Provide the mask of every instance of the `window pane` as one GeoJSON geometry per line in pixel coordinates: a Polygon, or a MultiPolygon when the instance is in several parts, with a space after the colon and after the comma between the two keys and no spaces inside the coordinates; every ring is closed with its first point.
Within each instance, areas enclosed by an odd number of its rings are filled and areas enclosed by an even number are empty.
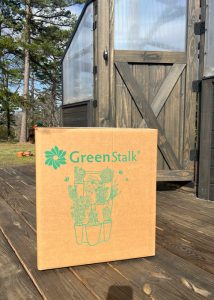
{"type": "Polygon", "coordinates": [[[155,51],[179,51],[183,52],[186,51],[186,22],[187,0],[115,0],[115,49],[120,50],[132,50],[155,51]]]}
{"type": "Polygon", "coordinates": [[[64,58],[63,63],[63,105],[92,99],[93,97],[93,3],[88,6],[86,11],[77,30],[69,48],[64,58]]]}
{"type": "Polygon", "coordinates": [[[205,36],[205,65],[204,76],[210,76],[214,75],[214,22],[213,24],[214,16],[214,4],[213,0],[208,0],[208,4],[206,14],[206,24],[207,30],[205,36]]]}

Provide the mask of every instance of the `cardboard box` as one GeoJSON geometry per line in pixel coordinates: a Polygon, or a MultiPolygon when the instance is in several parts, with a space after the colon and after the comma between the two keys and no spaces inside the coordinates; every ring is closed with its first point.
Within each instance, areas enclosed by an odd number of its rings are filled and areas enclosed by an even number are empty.
{"type": "Polygon", "coordinates": [[[56,129],[36,128],[36,176],[37,208],[37,242],[38,270],[94,263],[143,257],[155,255],[156,188],[157,142],[157,131],[150,129],[120,129],[102,128],[86,129],[62,128],[56,129]]]}

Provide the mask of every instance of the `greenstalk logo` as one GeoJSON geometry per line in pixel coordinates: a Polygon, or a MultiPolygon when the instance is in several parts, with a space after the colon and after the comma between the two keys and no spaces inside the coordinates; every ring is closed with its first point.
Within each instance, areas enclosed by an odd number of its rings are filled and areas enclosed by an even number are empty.
{"type": "Polygon", "coordinates": [[[66,160],[65,156],[67,151],[59,150],[60,149],[56,146],[49,151],[46,151],[45,154],[45,159],[46,157],[45,164],[46,165],[52,167],[56,170],[62,165],[64,165],[66,164],[66,160]]]}
{"type": "MultiPolygon", "coordinates": [[[[91,154],[83,153],[80,151],[73,151],[68,153],[69,155],[68,161],[73,164],[86,163],[92,164],[97,163],[121,163],[125,164],[130,162],[135,163],[139,160],[139,156],[142,152],[140,150],[136,151],[132,150],[126,150],[128,151],[122,153],[120,152],[114,151],[110,153],[97,153],[91,154]]],[[[56,170],[60,168],[62,164],[63,165],[66,165],[67,163],[65,156],[67,151],[61,150],[56,146],[55,146],[49,151],[45,151],[45,165],[52,167],[56,170]]]]}

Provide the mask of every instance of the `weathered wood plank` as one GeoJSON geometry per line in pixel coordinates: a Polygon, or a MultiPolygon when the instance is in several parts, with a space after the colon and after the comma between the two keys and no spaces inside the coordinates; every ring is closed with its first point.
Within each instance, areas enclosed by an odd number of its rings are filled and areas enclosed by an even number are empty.
{"type": "Polygon", "coordinates": [[[23,189],[23,193],[20,194],[12,185],[8,184],[0,179],[0,186],[1,184],[0,195],[1,199],[4,199],[10,207],[11,207],[21,216],[30,227],[34,229],[36,226],[36,218],[35,199],[35,192],[32,188],[31,196],[25,196],[25,192],[23,189]],[[34,199],[34,203],[32,201],[28,200],[33,198],[34,199]]]}
{"type": "MultiPolygon", "coordinates": [[[[186,65],[184,64],[174,64],[165,79],[161,86],[156,95],[152,101],[151,107],[156,117],[158,117],[158,116],[160,112],[167,100],[169,96],[176,84],[184,69],[186,65]]],[[[142,123],[141,122],[140,127],[145,127],[143,123],[145,122],[143,120],[142,123]]]]}
{"type": "Polygon", "coordinates": [[[6,182],[8,180],[11,182],[17,182],[19,186],[18,189],[21,189],[22,185],[27,186],[29,190],[30,189],[35,189],[35,171],[29,171],[29,167],[26,165],[27,166],[22,166],[22,171],[20,171],[18,167],[8,167],[0,168],[0,176],[4,178],[6,182]]]}
{"type": "Polygon", "coordinates": [[[192,208],[191,211],[193,213],[199,213],[198,219],[202,215],[206,216],[208,219],[208,221],[210,217],[214,223],[214,207],[213,203],[209,201],[205,201],[195,198],[194,194],[189,193],[177,190],[173,191],[172,189],[169,193],[169,191],[158,191],[158,195],[161,199],[161,203],[165,203],[171,206],[171,203],[176,206],[178,206],[187,211],[190,211],[190,208],[194,207],[194,211],[192,208]]]}
{"type": "MultiPolygon", "coordinates": [[[[98,32],[97,28],[94,28],[93,33],[93,64],[94,66],[98,66],[98,32]]],[[[94,74],[93,79],[93,85],[94,83],[93,92],[93,96],[94,100],[97,100],[98,98],[98,77],[97,79],[98,74],[94,74]]],[[[98,5],[97,0],[94,0],[93,7],[93,20],[94,24],[97,24],[98,20],[97,12],[98,10],[98,5]]],[[[99,123],[99,108],[98,110],[97,107],[93,110],[94,126],[97,126],[99,123]]]]}
{"type": "Polygon", "coordinates": [[[212,149],[211,152],[211,167],[214,167],[214,149],[212,149]]]}
{"type": "Polygon", "coordinates": [[[213,166],[210,170],[210,184],[214,184],[214,169],[213,166]]]}
{"type": "MultiPolygon", "coordinates": [[[[178,213],[186,215],[183,217],[187,218],[189,211],[186,211],[182,208],[176,207],[178,206],[173,206],[173,209],[177,212],[173,214],[173,210],[169,210],[169,212],[162,212],[167,209],[168,205],[161,203],[159,206],[158,213],[160,214],[158,217],[157,226],[160,227],[166,231],[170,231],[173,235],[173,229],[175,236],[178,232],[182,236],[184,240],[188,240],[188,242],[194,244],[197,249],[202,249],[201,252],[206,255],[210,253],[210,256],[213,256],[214,252],[213,248],[214,246],[214,239],[213,234],[211,230],[214,222],[209,218],[203,221],[199,222],[196,221],[196,216],[198,219],[201,217],[199,213],[192,214],[189,223],[185,222],[178,213]],[[205,227],[201,226],[201,222],[205,224],[205,227]],[[210,239],[208,241],[207,238],[209,235],[210,239]],[[177,217],[178,221],[174,222],[177,217]]],[[[162,199],[158,200],[162,202],[162,199]]]]}
{"type": "Polygon", "coordinates": [[[156,256],[149,259],[140,259],[114,262],[110,263],[113,267],[134,283],[145,292],[150,291],[149,296],[153,299],[203,299],[203,295],[194,291],[194,290],[187,287],[183,282],[182,278],[197,287],[201,287],[201,291],[207,292],[208,299],[212,299],[212,295],[214,290],[214,286],[209,273],[202,271],[205,277],[201,276],[192,276],[196,272],[200,275],[201,269],[177,257],[158,245],[157,248],[158,250],[156,256]],[[184,276],[183,269],[184,265],[186,265],[185,269],[186,271],[184,276]],[[165,263],[168,258],[171,263],[165,263]],[[173,259],[177,261],[173,263],[173,259]],[[177,268],[173,268],[175,264],[177,268]]]}
{"type": "Polygon", "coordinates": [[[157,181],[193,181],[194,177],[194,173],[193,171],[185,170],[158,170],[157,175],[157,181]]]}
{"type": "MultiPolygon", "coordinates": [[[[133,71],[133,75],[138,82],[142,87],[142,93],[144,94],[144,98],[147,100],[149,100],[149,70],[150,68],[148,64],[133,64],[132,67],[133,71]]],[[[131,106],[132,112],[131,110],[132,126],[134,128],[139,128],[139,126],[142,120],[142,117],[137,108],[134,102],[135,101],[131,101],[131,106]]]]}
{"type": "Polygon", "coordinates": [[[87,299],[95,299],[95,298],[73,273],[67,269],[46,271],[42,272],[37,270],[36,263],[36,238],[35,233],[13,210],[1,197],[0,199],[0,227],[3,233],[10,245],[12,247],[23,266],[37,287],[41,295],[46,299],[80,299],[78,300],[87,299]]]}
{"type": "Polygon", "coordinates": [[[213,276],[209,273],[198,268],[192,267],[191,263],[185,264],[188,262],[183,259],[177,259],[177,256],[165,249],[161,246],[157,244],[157,254],[155,260],[159,261],[160,260],[166,271],[170,273],[175,272],[179,279],[182,284],[188,289],[194,292],[193,300],[196,295],[200,296],[205,297],[212,300],[214,293],[213,276]]]}
{"type": "Polygon", "coordinates": [[[198,235],[203,234],[208,237],[213,238],[213,223],[209,223],[201,217],[197,220],[192,216],[193,215],[189,216],[189,212],[187,213],[184,212],[179,214],[175,212],[176,209],[169,210],[170,214],[164,211],[167,208],[163,206],[162,208],[161,207],[158,209],[158,213],[159,213],[161,217],[163,217],[169,221],[167,222],[173,222],[174,219],[176,219],[176,224],[183,226],[188,230],[190,227],[198,233],[198,235]],[[165,208],[165,209],[162,209],[163,208],[165,208]]]}
{"type": "Polygon", "coordinates": [[[116,105],[115,92],[115,88],[116,72],[114,64],[114,36],[115,38],[114,29],[115,7],[115,0],[109,0],[109,85],[110,85],[109,89],[110,97],[109,101],[110,105],[110,112],[111,126],[114,127],[116,126],[116,105]]]}
{"type": "MultiPolygon", "coordinates": [[[[26,181],[24,177],[17,174],[17,173],[12,175],[2,169],[0,169],[0,182],[4,182],[14,190],[15,190],[25,197],[26,197],[27,200],[31,202],[35,202],[35,198],[31,197],[28,196],[32,194],[32,191],[35,191],[35,186],[33,185],[29,185],[26,181]]],[[[1,190],[0,192],[1,194],[1,190]]]]}
{"type": "Polygon", "coordinates": [[[178,63],[185,64],[186,62],[186,53],[176,52],[170,52],[164,51],[160,52],[156,51],[140,51],[120,50],[115,50],[114,53],[115,59],[114,57],[115,62],[122,62],[143,63],[178,63]]]}
{"type": "Polygon", "coordinates": [[[210,177],[211,155],[211,145],[212,141],[211,140],[212,116],[212,112],[213,104],[211,99],[213,99],[213,92],[210,88],[210,80],[203,80],[202,85],[202,96],[201,96],[203,100],[201,104],[201,115],[200,138],[200,145],[199,168],[199,175],[198,190],[198,194],[199,198],[207,199],[211,198],[209,193],[210,189],[209,184],[210,186],[210,177]]]}
{"type": "Polygon", "coordinates": [[[0,168],[3,171],[13,176],[17,177],[17,179],[20,179],[29,185],[34,187],[35,189],[35,165],[21,165],[23,166],[8,167],[0,168]]]}
{"type": "MultiPolygon", "coordinates": [[[[161,214],[158,218],[157,225],[157,230],[159,230],[157,233],[159,236],[159,231],[163,234],[163,238],[167,240],[171,235],[172,239],[174,233],[174,237],[180,239],[180,240],[177,246],[174,243],[174,247],[181,247],[182,249],[182,244],[184,241],[184,252],[187,257],[185,247],[185,242],[192,247],[192,252],[199,252],[198,260],[195,260],[195,264],[203,269],[207,270],[209,272],[213,273],[214,268],[214,264],[213,258],[214,252],[213,247],[214,245],[212,236],[208,241],[208,235],[203,233],[206,232],[206,228],[199,230],[195,230],[195,228],[188,227],[187,224],[180,222],[175,222],[172,217],[161,214]],[[206,260],[203,259],[205,256],[206,260]]],[[[161,209],[165,210],[165,205],[161,209]]],[[[189,261],[188,257],[185,258],[189,261]]],[[[183,249],[180,251],[183,252],[183,249]]]]}
{"type": "MultiPolygon", "coordinates": [[[[204,71],[205,53],[205,32],[201,33],[199,39],[200,44],[199,55],[199,78],[202,78],[204,75],[204,71]]],[[[201,8],[200,15],[200,21],[202,22],[206,22],[207,3],[207,1],[205,0],[201,0],[200,3],[201,8]]]]}
{"type": "Polygon", "coordinates": [[[196,236],[199,241],[202,241],[206,235],[210,236],[211,240],[207,242],[207,244],[212,243],[213,247],[214,245],[214,233],[212,229],[214,225],[214,220],[212,216],[206,215],[203,213],[198,212],[200,211],[192,211],[191,215],[189,214],[189,210],[178,204],[174,203],[177,199],[177,202],[179,199],[174,198],[172,204],[171,202],[170,208],[168,202],[166,201],[170,201],[169,198],[166,198],[161,195],[159,197],[160,200],[158,210],[160,211],[160,215],[164,215],[167,219],[170,219],[174,224],[173,218],[176,219],[177,225],[180,226],[180,225],[185,226],[187,231],[190,229],[195,232],[196,236]]]}
{"type": "Polygon", "coordinates": [[[62,108],[63,118],[63,126],[66,127],[85,127],[92,126],[92,124],[90,124],[89,112],[89,110],[91,114],[90,107],[90,105],[87,103],[79,105],[73,105],[69,107],[64,107],[62,108]]]}
{"type": "MultiPolygon", "coordinates": [[[[189,212],[191,211],[191,215],[196,213],[194,212],[198,212],[200,216],[197,217],[199,220],[202,215],[206,217],[207,219],[205,220],[209,220],[209,218],[214,219],[214,206],[212,202],[210,201],[206,201],[196,198],[194,194],[188,193],[184,191],[180,190],[172,190],[168,191],[164,190],[166,191],[158,191],[158,196],[161,200],[161,203],[165,203],[169,205],[170,207],[175,205],[180,207],[189,212]]],[[[201,227],[200,230],[202,229],[201,227]]]]}
{"type": "MultiPolygon", "coordinates": [[[[203,269],[213,271],[212,259],[213,247],[213,241],[211,233],[212,227],[209,226],[214,218],[212,212],[212,207],[213,203],[205,201],[196,200],[192,195],[186,193],[174,191],[169,192],[158,192],[158,239],[163,239],[163,244],[166,250],[158,245],[157,250],[156,257],[142,260],[139,264],[138,260],[134,260],[89,266],[70,268],[70,272],[89,290],[94,297],[93,299],[111,299],[109,295],[114,295],[118,300],[123,299],[130,299],[130,295],[133,294],[133,299],[147,299],[148,297],[156,299],[213,299],[213,286],[214,280],[211,274],[202,270],[203,269]],[[208,230],[208,238],[202,232],[208,230]],[[168,250],[177,254],[178,255],[171,254],[168,250]],[[199,229],[202,233],[198,232],[199,229]]],[[[20,204],[18,192],[14,191],[18,195],[9,201],[15,201],[17,196],[17,206],[13,206],[17,213],[14,220],[14,211],[5,214],[1,206],[2,202],[0,198],[0,225],[3,219],[2,216],[7,219],[6,223],[7,235],[9,235],[9,242],[14,244],[13,240],[16,233],[15,244],[24,245],[26,249],[21,255],[25,255],[29,248],[24,239],[29,239],[29,244],[32,238],[32,231],[18,215],[18,208],[20,204]],[[23,223],[28,227],[23,228],[23,223]]],[[[64,271],[69,269],[62,269],[59,273],[64,275],[64,271]]],[[[56,271],[52,271],[38,272],[44,274],[56,271]]],[[[68,299],[76,299],[74,294],[68,299]]],[[[26,209],[32,211],[32,206],[26,209]]],[[[12,179],[13,173],[9,172],[12,179]]],[[[10,182],[9,175],[6,179],[10,182]]],[[[32,189],[32,193],[36,192],[32,189]]],[[[64,289],[63,285],[60,289],[64,289]]],[[[27,258],[29,261],[29,254],[27,258]]]]}
{"type": "MultiPolygon", "coordinates": [[[[171,68],[156,96],[155,97],[152,102],[152,107],[154,112],[156,116],[158,116],[161,110],[166,103],[166,110],[168,106],[168,104],[167,100],[171,102],[175,112],[178,113],[177,109],[175,107],[176,105],[179,110],[180,106],[180,100],[181,96],[180,91],[180,85],[181,81],[180,78],[184,69],[186,65],[184,64],[174,64],[171,68]]],[[[164,119],[167,119],[166,115],[164,119]]]]}
{"type": "Polygon", "coordinates": [[[178,138],[179,138],[179,160],[183,168],[184,165],[183,163],[184,157],[184,136],[184,127],[185,109],[185,98],[186,80],[186,68],[181,75],[180,92],[179,108],[180,118],[180,134],[178,138]]]}
{"type": "MultiPolygon", "coordinates": [[[[171,65],[165,66],[167,65],[157,64],[153,64],[149,65],[149,75],[147,79],[148,91],[148,100],[151,106],[152,101],[158,92],[168,73],[168,66],[171,68],[171,65]]],[[[170,169],[169,168],[162,155],[158,147],[158,169],[162,170],[163,168],[164,170],[166,165],[166,169],[170,169]]],[[[161,111],[157,118],[158,121],[161,127],[164,129],[165,121],[165,106],[161,111]]],[[[145,127],[147,127],[146,124],[145,122],[145,127]]]]}
{"type": "Polygon", "coordinates": [[[190,150],[195,148],[195,124],[196,112],[197,94],[192,91],[192,82],[198,78],[198,44],[199,40],[197,35],[195,35],[194,30],[194,24],[199,20],[200,10],[200,0],[188,0],[187,37],[187,56],[186,79],[185,113],[184,124],[184,147],[183,151],[184,155],[183,160],[183,165],[184,169],[193,170],[194,168],[194,162],[190,160],[190,150]]]}
{"type": "Polygon", "coordinates": [[[212,200],[213,202],[214,198],[214,184],[210,184],[209,190],[210,198],[209,196],[210,200],[212,200]]]}
{"type": "MultiPolygon", "coordinates": [[[[6,188],[7,186],[4,182],[3,191],[7,190],[2,195],[4,196],[5,200],[28,224],[35,232],[35,203],[34,205],[31,203],[25,206],[26,199],[23,198],[21,194],[20,194],[10,187],[6,188]]],[[[76,277],[91,291],[93,295],[97,295],[96,286],[95,288],[85,281],[84,282],[86,272],[90,276],[94,275],[96,277],[89,277],[91,281],[97,281],[97,278],[104,276],[102,267],[98,267],[98,265],[90,266],[80,267],[70,268],[70,271],[75,274],[76,277]]],[[[108,288],[118,282],[120,286],[126,286],[130,283],[106,264],[105,263],[105,270],[107,274],[103,280],[102,284],[102,288],[100,289],[98,293],[102,299],[104,299],[108,290],[108,288]]],[[[125,292],[122,288],[122,292],[115,291],[115,297],[117,296],[120,298],[123,294],[125,300],[125,292]]],[[[135,292],[135,299],[145,299],[141,297],[141,293],[135,292]]],[[[33,194],[36,192],[32,190],[33,194]]],[[[14,247],[17,248],[16,244],[14,247]]],[[[28,247],[26,244],[26,248],[28,247]]],[[[0,205],[1,210],[1,203],[0,205]]],[[[0,224],[1,227],[1,221],[0,224]]],[[[0,201],[1,202],[1,197],[0,201]]]]}
{"type": "Polygon", "coordinates": [[[25,165],[21,166],[18,166],[3,168],[4,172],[6,171],[7,172],[10,174],[17,176],[19,179],[19,176],[22,180],[23,181],[29,185],[35,188],[35,178],[36,174],[35,169],[35,165],[25,165]]]}
{"type": "Polygon", "coordinates": [[[99,114],[98,112],[99,117],[99,121],[98,126],[103,127],[110,127],[110,115],[109,92],[109,66],[108,61],[104,61],[103,54],[104,50],[107,50],[109,52],[109,0],[97,0],[97,10],[98,8],[97,17],[97,24],[98,22],[97,31],[97,60],[98,64],[97,89],[97,98],[99,105],[98,104],[99,114]]]}
{"type": "Polygon", "coordinates": [[[158,243],[167,248],[171,252],[179,256],[201,268],[211,273],[214,273],[214,235],[213,231],[214,219],[214,205],[210,202],[208,202],[197,200],[186,193],[169,191],[171,192],[158,192],[157,227],[158,230],[157,235],[158,243]]]}
{"type": "Polygon", "coordinates": [[[214,131],[212,131],[211,136],[211,148],[214,149],[214,131]]]}
{"type": "Polygon", "coordinates": [[[127,89],[122,80],[120,75],[116,71],[116,81],[115,85],[116,85],[115,91],[116,101],[116,127],[123,128],[130,128],[131,126],[131,108],[132,100],[130,95],[127,89]]]}
{"type": "Polygon", "coordinates": [[[92,267],[88,266],[74,267],[72,268],[75,273],[80,276],[83,283],[91,289],[96,290],[97,296],[98,294],[99,299],[108,299],[108,295],[109,289],[113,286],[118,287],[118,289],[115,289],[115,292],[110,299],[120,300],[124,299],[129,300],[133,299],[133,300],[137,299],[141,300],[148,299],[147,295],[133,283],[129,280],[122,274],[116,271],[107,264],[97,264],[92,267]],[[122,287],[129,287],[133,292],[133,298],[130,299],[129,292],[127,295],[127,290],[122,287]]]}
{"type": "Polygon", "coordinates": [[[180,76],[177,81],[168,98],[165,107],[165,123],[164,132],[180,164],[183,164],[180,160],[180,148],[179,141],[180,143],[180,138],[183,134],[184,133],[180,131],[180,121],[183,122],[184,120],[180,118],[180,107],[181,93],[180,95],[181,87],[181,76],[180,76]]]}
{"type": "MultiPolygon", "coordinates": [[[[158,244],[165,248],[170,252],[182,258],[196,266],[210,273],[214,274],[214,262],[213,258],[214,254],[212,253],[204,247],[196,247],[196,244],[197,243],[189,242],[185,235],[171,232],[168,230],[158,230],[157,241],[158,244]]],[[[163,229],[163,223],[159,222],[157,227],[162,226],[159,228],[163,229]]]]}
{"type": "Polygon", "coordinates": [[[141,88],[131,73],[129,65],[126,63],[115,63],[118,70],[123,80],[135,102],[135,103],[145,120],[147,124],[150,128],[154,128],[158,129],[159,132],[158,141],[159,148],[163,155],[165,159],[169,165],[171,169],[181,169],[181,166],[175,155],[173,150],[171,146],[168,142],[161,127],[158,122],[150,106],[146,100],[145,100],[141,90],[141,88]],[[144,103],[143,104],[140,108],[140,103],[144,103]]]}
{"type": "Polygon", "coordinates": [[[172,191],[169,191],[171,192],[165,191],[166,192],[161,191],[160,193],[166,195],[164,196],[169,198],[172,202],[174,198],[175,199],[179,199],[179,202],[183,203],[183,204],[187,202],[187,208],[188,206],[191,211],[192,206],[194,209],[200,208],[200,210],[204,211],[205,215],[209,215],[211,213],[212,215],[212,211],[214,208],[213,203],[209,201],[204,201],[196,197],[197,196],[193,193],[189,193],[182,190],[176,190],[172,191]]]}
{"type": "Polygon", "coordinates": [[[17,299],[15,300],[32,299],[42,299],[42,298],[38,291],[31,280],[28,275],[25,271],[22,266],[9,244],[0,230],[0,267],[1,265],[0,272],[0,299],[4,300],[12,300],[17,299]]]}

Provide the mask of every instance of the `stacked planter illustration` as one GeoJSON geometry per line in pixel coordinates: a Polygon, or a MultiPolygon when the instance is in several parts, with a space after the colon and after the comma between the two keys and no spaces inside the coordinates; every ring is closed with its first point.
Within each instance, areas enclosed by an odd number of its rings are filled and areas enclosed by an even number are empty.
{"type": "Polygon", "coordinates": [[[88,172],[81,168],[75,167],[74,172],[74,185],[69,185],[67,190],[72,201],[71,213],[74,225],[76,240],[77,244],[87,244],[91,246],[94,246],[100,243],[109,241],[112,229],[112,216],[113,204],[118,194],[118,190],[114,180],[114,171],[108,168],[104,169],[99,172],[88,172]]]}

